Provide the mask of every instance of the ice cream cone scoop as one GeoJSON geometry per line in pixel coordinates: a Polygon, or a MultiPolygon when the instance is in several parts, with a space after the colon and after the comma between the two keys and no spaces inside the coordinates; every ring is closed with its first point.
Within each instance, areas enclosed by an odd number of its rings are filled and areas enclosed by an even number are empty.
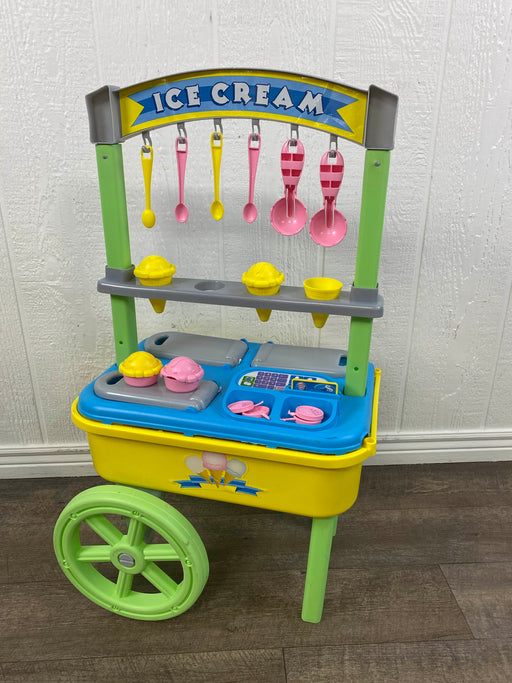
{"type": "Polygon", "coordinates": [[[227,461],[226,472],[224,478],[224,485],[229,484],[232,480],[241,478],[245,474],[247,467],[244,462],[237,459],[232,459],[227,461]]]}
{"type": "MultiPolygon", "coordinates": [[[[270,296],[278,293],[281,285],[285,278],[284,274],[268,262],[258,262],[249,268],[247,272],[243,273],[242,281],[246,286],[249,293],[256,296],[270,296]]],[[[256,310],[261,321],[267,322],[273,309],[257,308],[256,310]]]]}
{"type": "MultiPolygon", "coordinates": [[[[305,280],[303,284],[307,298],[319,300],[329,300],[336,299],[339,295],[343,286],[341,282],[333,278],[323,277],[317,277],[305,280]]],[[[312,313],[314,323],[317,328],[322,328],[329,317],[328,314],[318,313],[312,313]]]]}
{"type": "Polygon", "coordinates": [[[203,464],[208,470],[216,486],[220,488],[222,477],[227,465],[227,457],[225,454],[205,451],[202,455],[202,460],[203,464]]]}
{"type": "MultiPolygon", "coordinates": [[[[170,284],[173,276],[176,270],[174,264],[169,263],[165,258],[157,255],[150,255],[142,260],[140,264],[134,269],[134,274],[143,286],[164,286],[170,284]]],[[[161,313],[165,310],[166,301],[161,299],[150,298],[150,301],[156,313],[161,313]]]]}

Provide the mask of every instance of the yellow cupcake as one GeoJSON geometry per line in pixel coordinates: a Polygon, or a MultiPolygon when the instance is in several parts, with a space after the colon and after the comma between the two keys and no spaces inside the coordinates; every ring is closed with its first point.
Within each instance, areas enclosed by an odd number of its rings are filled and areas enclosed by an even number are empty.
{"type": "Polygon", "coordinates": [[[119,364],[119,370],[124,376],[126,382],[133,386],[148,386],[157,382],[162,365],[161,361],[151,354],[144,351],[137,351],[129,356],[119,364]]]}
{"type": "Polygon", "coordinates": [[[143,286],[160,286],[170,284],[173,276],[176,271],[175,265],[170,263],[163,257],[155,255],[150,255],[142,260],[140,264],[134,269],[134,274],[140,281],[143,286]]]}
{"type": "Polygon", "coordinates": [[[248,271],[242,274],[242,281],[246,286],[249,293],[256,295],[263,296],[277,294],[281,285],[285,278],[284,274],[280,272],[272,264],[265,262],[259,262],[250,267],[248,271]]]}

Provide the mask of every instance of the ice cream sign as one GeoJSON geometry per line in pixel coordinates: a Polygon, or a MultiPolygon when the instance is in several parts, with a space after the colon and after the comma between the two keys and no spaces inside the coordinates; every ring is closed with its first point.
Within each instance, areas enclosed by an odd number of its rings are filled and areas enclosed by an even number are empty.
{"type": "Polygon", "coordinates": [[[354,89],[326,81],[270,71],[253,71],[227,70],[185,74],[144,83],[120,90],[119,95],[123,137],[154,127],[195,119],[231,117],[270,119],[320,128],[359,143],[363,143],[367,96],[367,92],[354,89]]]}

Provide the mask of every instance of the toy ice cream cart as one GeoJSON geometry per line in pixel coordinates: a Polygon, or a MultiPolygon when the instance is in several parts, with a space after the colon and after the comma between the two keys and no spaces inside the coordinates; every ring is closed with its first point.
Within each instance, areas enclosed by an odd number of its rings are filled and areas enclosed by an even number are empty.
{"type": "Polygon", "coordinates": [[[328,81],[290,73],[232,69],[183,73],[120,89],[108,85],[86,96],[92,138],[96,151],[107,260],[105,277],[98,282],[98,290],[111,296],[116,362],[86,387],[72,406],[72,421],[87,433],[95,470],[110,483],[81,492],[65,507],[55,526],[54,543],[59,564],[70,581],[95,603],[122,616],[145,620],[160,620],[179,615],[196,603],[208,578],[208,558],[201,539],[189,521],[161,498],[163,491],[308,516],[313,520],[301,618],[314,623],[321,620],[332,539],[338,516],[356,502],[363,460],[375,454],[380,371],[368,362],[373,319],[383,316],[383,301],[377,282],[390,153],[393,149],[397,96],[374,86],[365,91],[328,81]],[[142,134],[141,154],[147,199],[141,222],[148,228],[156,223],[150,200],[152,149],[150,133],[162,126],[177,125],[176,154],[180,183],[176,220],[183,223],[190,217],[184,201],[183,180],[188,147],[185,126],[197,119],[213,119],[211,143],[215,193],[210,213],[219,221],[223,215],[218,183],[223,141],[222,119],[252,118],[248,143],[250,190],[243,217],[248,224],[255,220],[254,181],[261,139],[259,122],[269,119],[289,126],[280,157],[285,195],[273,205],[269,223],[288,240],[307,225],[312,239],[323,247],[335,247],[343,238],[348,226],[335,204],[344,171],[338,140],[348,140],[366,148],[355,274],[352,288],[328,277],[311,277],[300,288],[283,285],[284,274],[267,261],[247,266],[237,282],[176,277],[177,268],[164,257],[151,255],[134,267],[131,258],[121,143],[142,134]],[[254,308],[263,322],[275,310],[309,312],[318,328],[331,316],[350,316],[348,350],[301,347],[164,330],[138,341],[134,301],[138,297],[149,299],[158,313],[169,300],[254,308]],[[314,128],[326,139],[325,149],[307,152],[319,164],[323,206],[308,222],[307,210],[296,194],[306,152],[298,134],[301,125],[314,128]]]}

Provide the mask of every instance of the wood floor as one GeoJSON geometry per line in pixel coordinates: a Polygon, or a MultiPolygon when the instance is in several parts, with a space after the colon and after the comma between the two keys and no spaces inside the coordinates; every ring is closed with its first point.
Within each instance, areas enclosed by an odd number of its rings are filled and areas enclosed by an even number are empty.
{"type": "Polygon", "coordinates": [[[166,496],[194,525],[204,541],[210,559],[210,578],[195,607],[177,618],[161,622],[139,622],[119,617],[90,603],[65,579],[52,553],[52,529],[59,513],[77,492],[104,482],[98,478],[0,480],[0,681],[45,683],[122,681],[129,682],[300,683],[304,682],[505,683],[512,682],[512,462],[364,468],[358,503],[341,517],[332,552],[323,621],[319,624],[304,623],[300,616],[310,523],[306,518],[177,496],[166,496]]]}

